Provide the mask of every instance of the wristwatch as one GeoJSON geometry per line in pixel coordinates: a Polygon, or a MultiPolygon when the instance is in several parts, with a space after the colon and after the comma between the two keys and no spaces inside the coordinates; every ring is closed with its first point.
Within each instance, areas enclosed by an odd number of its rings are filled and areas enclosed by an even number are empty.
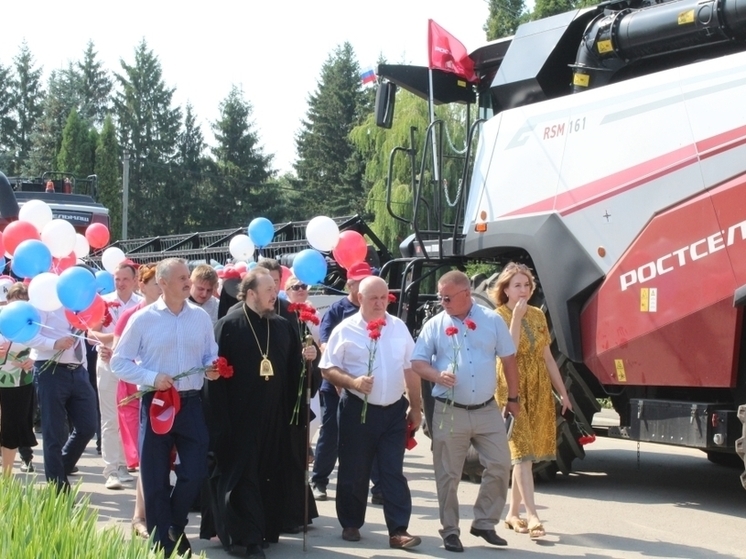
{"type": "Polygon", "coordinates": [[[519,396],[515,396],[517,397],[508,397],[507,400],[508,402],[513,403],[519,403],[520,399],[519,396]]]}

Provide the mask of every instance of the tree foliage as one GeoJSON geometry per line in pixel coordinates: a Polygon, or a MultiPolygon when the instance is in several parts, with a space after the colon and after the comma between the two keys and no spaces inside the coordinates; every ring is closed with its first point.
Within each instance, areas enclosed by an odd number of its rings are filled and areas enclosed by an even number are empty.
{"type": "Polygon", "coordinates": [[[363,180],[364,162],[349,137],[352,128],[361,123],[366,113],[366,97],[362,91],[359,73],[360,69],[352,47],[349,43],[344,43],[331,54],[324,63],[316,91],[309,96],[307,114],[296,140],[298,158],[294,166],[305,197],[308,216],[321,215],[347,215],[360,212],[364,206],[367,187],[363,180]]]}
{"type": "Polygon", "coordinates": [[[181,120],[181,109],[172,105],[174,89],[166,86],[163,80],[160,62],[144,40],[135,48],[135,59],[133,65],[121,60],[122,73],[115,75],[119,88],[114,98],[114,105],[118,120],[119,144],[130,151],[130,168],[128,222],[129,236],[139,236],[154,235],[163,230],[163,223],[168,221],[170,208],[166,194],[171,190],[170,181],[176,180],[171,173],[171,163],[176,153],[177,143],[181,120]]]}
{"type": "Polygon", "coordinates": [[[122,208],[121,189],[120,166],[119,160],[120,154],[115,127],[111,116],[107,116],[104,121],[96,149],[95,164],[95,171],[98,181],[98,200],[109,209],[111,238],[118,239],[122,230],[122,219],[121,212],[122,208]]]}
{"type": "Polygon", "coordinates": [[[32,145],[32,135],[38,121],[42,114],[42,104],[44,97],[44,93],[41,82],[42,67],[35,67],[34,58],[24,40],[21,46],[19,52],[14,58],[15,77],[11,82],[13,86],[14,119],[15,125],[12,134],[15,150],[15,159],[13,163],[13,172],[23,168],[30,154],[32,145]]]}
{"type": "Polygon", "coordinates": [[[57,159],[57,169],[64,173],[69,173],[78,177],[85,177],[93,173],[93,159],[92,155],[95,149],[95,144],[91,145],[89,130],[84,121],[79,117],[77,110],[73,108],[69,115],[63,132],[61,146],[57,159]]]}
{"type": "Polygon", "coordinates": [[[110,108],[110,97],[113,85],[108,72],[103,68],[103,64],[97,57],[93,42],[89,40],[83,55],[83,60],[78,62],[76,76],[77,80],[76,87],[80,100],[79,112],[82,119],[93,125],[101,126],[110,108]]]}
{"type": "Polygon", "coordinates": [[[518,26],[527,18],[525,0],[489,0],[489,13],[488,18],[483,28],[489,41],[513,35],[516,31],[518,26]]]}

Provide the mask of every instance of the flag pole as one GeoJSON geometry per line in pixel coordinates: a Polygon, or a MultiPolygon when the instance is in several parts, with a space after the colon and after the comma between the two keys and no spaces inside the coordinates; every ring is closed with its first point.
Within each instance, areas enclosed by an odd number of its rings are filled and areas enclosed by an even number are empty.
{"type": "MultiPolygon", "coordinates": [[[[432,140],[433,162],[434,178],[438,187],[440,186],[437,147],[437,142],[435,134],[435,127],[432,128],[432,140]]],[[[435,122],[434,105],[433,80],[433,72],[432,68],[428,68],[429,84],[429,98],[430,120],[431,125],[435,122]]]]}

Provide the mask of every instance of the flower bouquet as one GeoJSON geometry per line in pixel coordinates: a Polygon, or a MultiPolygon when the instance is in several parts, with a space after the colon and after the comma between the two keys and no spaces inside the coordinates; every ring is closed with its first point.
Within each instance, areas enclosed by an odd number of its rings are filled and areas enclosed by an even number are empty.
{"type": "MultiPolygon", "coordinates": [[[[445,335],[451,339],[452,355],[448,369],[456,377],[458,370],[458,363],[461,346],[457,338],[460,331],[457,326],[452,325],[445,328],[445,335]]],[[[443,409],[444,415],[450,408],[451,414],[451,422],[453,423],[454,388],[450,388],[447,393],[443,409]]],[[[463,336],[466,337],[468,330],[476,330],[476,323],[471,319],[468,318],[464,320],[465,329],[463,336]]],[[[439,428],[443,428],[443,417],[441,421],[439,428]]]]}
{"type": "MultiPolygon", "coordinates": [[[[368,347],[369,354],[368,359],[366,376],[370,377],[373,372],[378,343],[381,336],[381,330],[386,324],[385,318],[380,318],[368,322],[366,328],[368,332],[368,336],[371,341],[370,345],[368,347]]],[[[364,398],[364,402],[361,417],[361,423],[365,423],[366,421],[368,401],[368,395],[366,394],[364,398]]]]}
{"type": "MultiPolygon", "coordinates": [[[[321,323],[314,307],[308,303],[302,302],[297,303],[291,303],[288,307],[289,312],[295,312],[298,316],[299,334],[302,345],[307,345],[313,341],[312,336],[309,341],[310,332],[307,326],[308,322],[317,326],[321,323]]],[[[307,368],[301,355],[302,366],[297,393],[296,402],[291,417],[290,424],[298,425],[301,404],[303,395],[303,391],[306,381],[307,368]]]]}

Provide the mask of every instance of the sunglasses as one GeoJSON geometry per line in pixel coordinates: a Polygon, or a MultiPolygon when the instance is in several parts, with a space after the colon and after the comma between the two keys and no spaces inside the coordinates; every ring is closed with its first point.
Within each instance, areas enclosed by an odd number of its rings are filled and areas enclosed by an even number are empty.
{"type": "Polygon", "coordinates": [[[309,285],[302,283],[298,284],[296,284],[288,287],[288,289],[293,290],[291,291],[307,290],[309,285]]]}
{"type": "Polygon", "coordinates": [[[437,300],[442,303],[447,303],[447,304],[451,302],[453,297],[456,295],[469,290],[465,288],[449,296],[445,296],[439,295],[437,296],[437,300]]]}

